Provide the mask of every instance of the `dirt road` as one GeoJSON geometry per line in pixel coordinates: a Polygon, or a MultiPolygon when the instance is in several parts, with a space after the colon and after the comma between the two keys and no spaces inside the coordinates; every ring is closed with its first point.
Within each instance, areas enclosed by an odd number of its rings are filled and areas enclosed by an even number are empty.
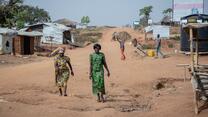
{"type": "MultiPolygon", "coordinates": [[[[133,47],[131,47],[128,43],[126,49],[127,61],[120,61],[120,52],[118,43],[111,41],[111,36],[114,31],[123,30],[128,31],[134,37],[139,37],[140,35],[130,29],[122,29],[110,29],[104,30],[102,39],[100,42],[102,46],[102,50],[105,54],[111,73],[111,77],[105,79],[107,93],[106,97],[107,101],[106,103],[97,103],[95,97],[92,96],[91,87],[91,82],[88,78],[89,70],[89,54],[93,52],[92,45],[88,47],[74,50],[67,50],[66,55],[68,55],[71,59],[75,74],[75,76],[70,78],[68,84],[68,97],[59,97],[54,82],[54,75],[53,58],[45,58],[45,60],[38,62],[15,66],[12,66],[0,68],[0,117],[89,117],[150,117],[154,116],[157,117],[194,117],[193,100],[193,95],[191,85],[189,81],[183,83],[184,73],[182,68],[177,68],[175,64],[189,63],[189,57],[182,55],[172,55],[168,58],[164,59],[142,58],[135,55],[133,47]],[[152,85],[156,80],[161,78],[167,81],[166,87],[160,90],[153,90],[152,85]]],[[[207,117],[208,110],[203,110],[199,116],[200,117],[207,117]]],[[[202,57],[201,61],[206,62],[207,57],[202,57]]]]}

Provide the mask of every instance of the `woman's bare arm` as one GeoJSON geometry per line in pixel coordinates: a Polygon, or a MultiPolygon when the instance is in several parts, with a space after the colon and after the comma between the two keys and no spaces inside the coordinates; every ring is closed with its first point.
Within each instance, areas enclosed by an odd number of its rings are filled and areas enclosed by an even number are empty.
{"type": "Polygon", "coordinates": [[[70,62],[71,61],[67,61],[67,62],[69,66],[71,71],[71,75],[74,76],[74,74],[72,66],[70,62]]]}

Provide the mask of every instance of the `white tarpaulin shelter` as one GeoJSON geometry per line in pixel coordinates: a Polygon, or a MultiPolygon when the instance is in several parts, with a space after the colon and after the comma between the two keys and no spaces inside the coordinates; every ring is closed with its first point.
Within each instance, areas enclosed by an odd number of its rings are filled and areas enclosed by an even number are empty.
{"type": "Polygon", "coordinates": [[[0,28],[0,54],[7,54],[12,53],[13,45],[13,38],[16,36],[17,32],[13,30],[5,28],[0,28]]]}
{"type": "Polygon", "coordinates": [[[159,34],[161,38],[169,38],[170,36],[170,27],[169,26],[155,25],[151,25],[153,26],[149,26],[145,28],[145,32],[153,32],[153,38],[155,39],[157,36],[159,34]]]}
{"type": "Polygon", "coordinates": [[[70,29],[70,28],[65,26],[61,24],[51,23],[45,23],[44,27],[43,28],[43,37],[41,39],[42,42],[45,43],[52,43],[59,44],[63,44],[64,32],[65,31],[71,30],[70,29]]]}
{"type": "Polygon", "coordinates": [[[28,27],[20,30],[23,31],[37,31],[43,33],[43,36],[41,38],[41,42],[46,43],[62,44],[64,44],[64,32],[67,32],[68,31],[69,33],[71,28],[66,26],[62,24],[54,23],[40,23],[42,24],[37,24],[26,26],[28,27]]]}

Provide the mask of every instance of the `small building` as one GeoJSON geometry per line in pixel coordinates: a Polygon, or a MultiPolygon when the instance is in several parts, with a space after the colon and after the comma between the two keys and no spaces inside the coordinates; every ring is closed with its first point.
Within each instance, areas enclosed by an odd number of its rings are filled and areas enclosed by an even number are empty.
{"type": "MultiPolygon", "coordinates": [[[[189,23],[193,23],[197,24],[198,22],[198,24],[202,23],[204,24],[208,24],[208,15],[202,14],[192,14],[194,15],[189,15],[182,18],[181,19],[181,27],[180,46],[181,44],[180,50],[183,52],[190,52],[190,47],[189,34],[189,30],[186,28],[184,28],[184,24],[185,25],[189,23]]],[[[198,37],[200,41],[199,44],[199,52],[202,53],[207,53],[208,51],[208,42],[206,41],[202,41],[204,40],[208,40],[208,27],[205,27],[201,28],[197,29],[199,30],[194,29],[193,32],[193,34],[194,38],[198,37]]]]}
{"type": "Polygon", "coordinates": [[[36,49],[39,45],[40,47],[40,42],[42,35],[42,33],[38,32],[27,32],[19,31],[17,35],[17,37],[16,35],[13,41],[13,54],[16,55],[30,55],[34,54],[35,50],[35,47],[36,49]]]}
{"type": "Polygon", "coordinates": [[[17,32],[14,30],[9,29],[5,28],[0,28],[0,54],[11,54],[13,49],[13,45],[12,47],[13,43],[13,39],[15,36],[17,32]]]}
{"type": "Polygon", "coordinates": [[[153,36],[151,37],[149,35],[149,38],[153,38],[154,40],[157,36],[159,34],[161,38],[165,39],[169,39],[170,35],[170,27],[169,26],[155,25],[151,25],[153,26],[149,26],[145,28],[145,30],[146,34],[151,35],[153,36]]]}
{"type": "Polygon", "coordinates": [[[35,31],[43,33],[43,36],[41,38],[41,42],[44,43],[62,44],[68,44],[68,42],[72,42],[71,28],[61,24],[53,23],[43,23],[39,24],[36,24],[25,27],[27,28],[21,29],[21,31],[32,32],[30,31],[35,31]]]}
{"type": "Polygon", "coordinates": [[[138,21],[134,21],[133,24],[134,29],[135,29],[139,28],[140,22],[138,21]]]}

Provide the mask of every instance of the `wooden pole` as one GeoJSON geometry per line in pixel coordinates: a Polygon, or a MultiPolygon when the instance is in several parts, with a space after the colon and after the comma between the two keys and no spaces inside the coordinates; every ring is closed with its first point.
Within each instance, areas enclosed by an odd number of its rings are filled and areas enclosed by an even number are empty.
{"type": "Polygon", "coordinates": [[[193,45],[193,30],[190,26],[189,31],[190,44],[190,48],[191,62],[191,71],[193,74],[194,70],[194,62],[195,64],[194,59],[193,45]]]}
{"type": "Polygon", "coordinates": [[[196,55],[195,59],[196,61],[195,60],[195,65],[198,66],[199,60],[198,61],[199,55],[199,42],[198,31],[197,29],[196,42],[196,46],[195,57],[196,55]]]}

